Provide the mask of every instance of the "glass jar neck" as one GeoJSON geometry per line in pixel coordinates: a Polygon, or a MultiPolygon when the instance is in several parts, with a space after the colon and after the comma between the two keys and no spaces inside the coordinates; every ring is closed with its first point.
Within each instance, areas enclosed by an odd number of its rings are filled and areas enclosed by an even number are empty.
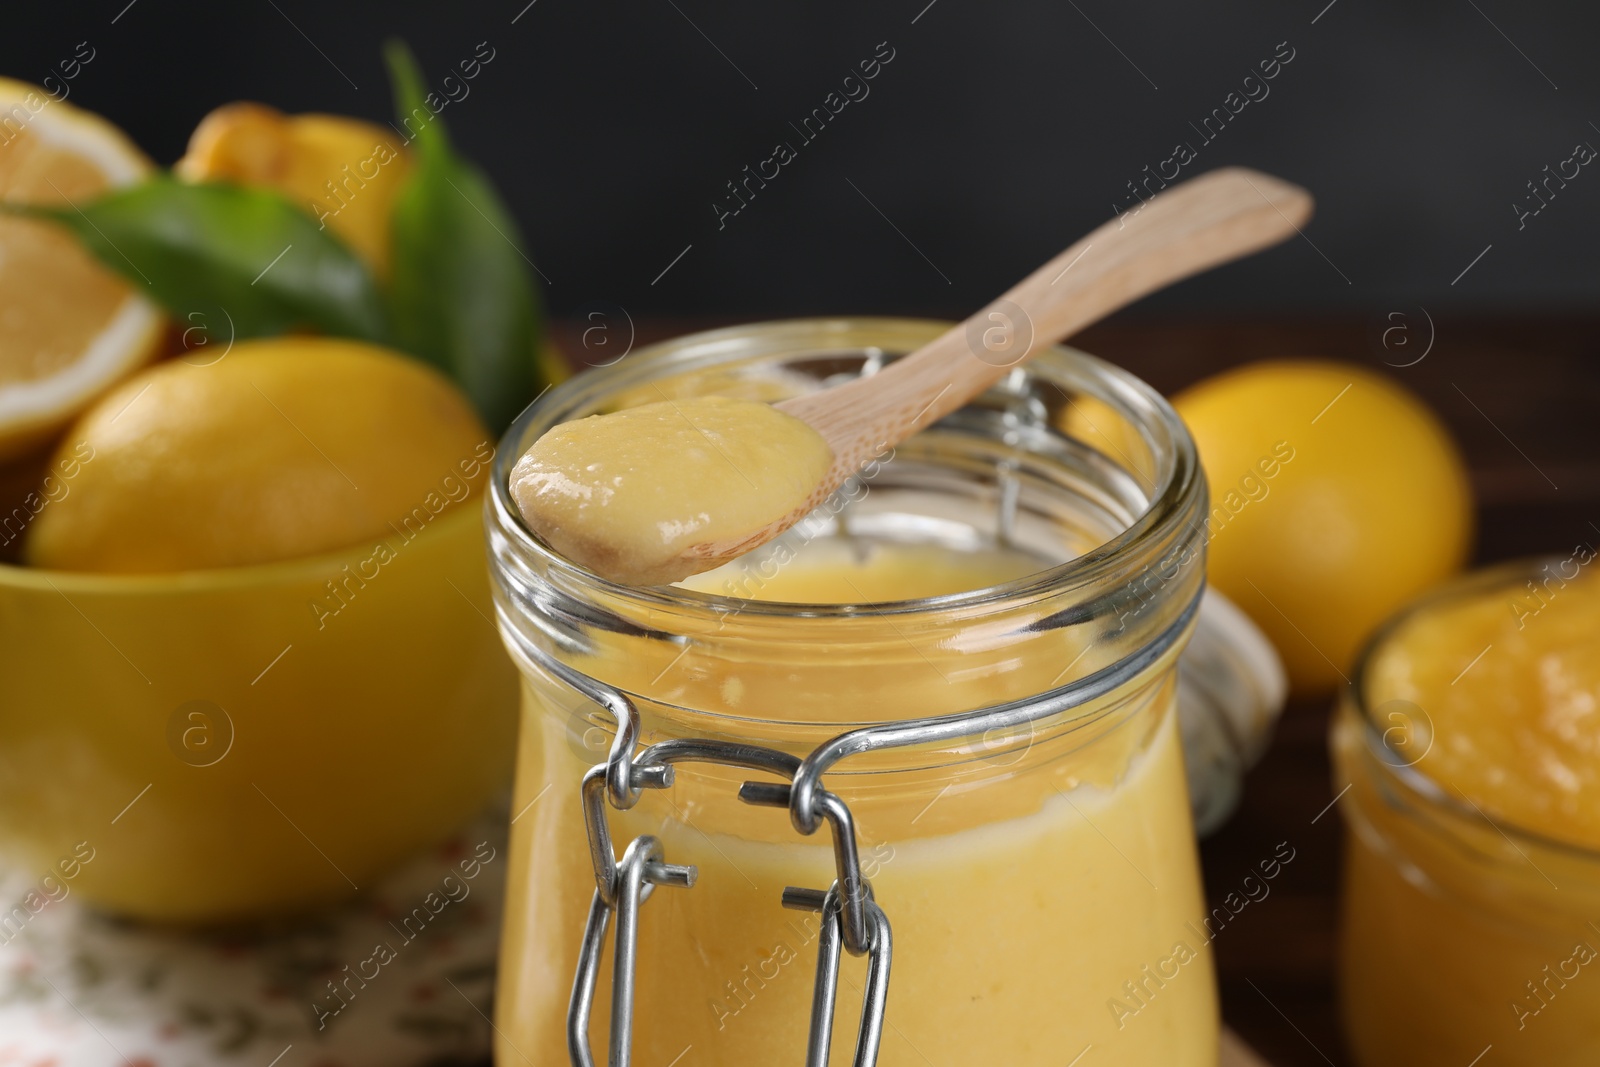
{"type": "Polygon", "coordinates": [[[507,431],[487,508],[504,635],[526,669],[559,659],[657,708],[686,731],[741,736],[788,750],[806,750],[847,728],[880,721],[885,685],[935,718],[1047,697],[1062,722],[1177,654],[1203,585],[1204,486],[1188,436],[1171,408],[1142,382],[1087,355],[1062,347],[1043,354],[979,399],[867,467],[806,522],[728,578],[719,593],[671,587],[640,589],[614,585],[556,555],[523,526],[507,489],[510,467],[531,442],[556,423],[651,400],[713,391],[774,401],[869,372],[940,334],[943,323],[866,319],[774,323],[699,334],[636,352],[614,367],[581,375],[542,397],[507,431]],[[1014,581],[950,595],[883,603],[828,605],[781,603],[739,596],[820,541],[842,538],[864,542],[937,544],[959,551],[1007,550],[1034,557],[1039,569],[1014,581]],[[738,682],[741,664],[761,664],[764,683],[738,682]]]}

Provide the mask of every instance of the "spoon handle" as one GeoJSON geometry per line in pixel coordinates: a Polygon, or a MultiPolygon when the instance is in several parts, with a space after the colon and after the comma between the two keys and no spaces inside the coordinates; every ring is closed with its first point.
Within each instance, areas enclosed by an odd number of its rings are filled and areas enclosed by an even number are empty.
{"type": "Polygon", "coordinates": [[[1313,199],[1302,187],[1244,168],[1224,168],[1171,187],[1089,233],[984,308],[911,355],[891,364],[879,374],[776,405],[819,431],[836,452],[833,472],[841,480],[875,455],[966,403],[1034,354],[1136,300],[1181,279],[1277,243],[1297,233],[1312,212],[1313,199]]]}

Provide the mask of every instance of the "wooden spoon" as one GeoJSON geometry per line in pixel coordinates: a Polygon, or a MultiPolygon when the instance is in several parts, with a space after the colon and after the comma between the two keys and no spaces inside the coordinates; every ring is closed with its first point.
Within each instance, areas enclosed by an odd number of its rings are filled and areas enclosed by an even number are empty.
{"type": "Polygon", "coordinates": [[[776,404],[776,408],[809,424],[829,443],[835,459],[808,501],[784,517],[738,539],[695,543],[683,552],[684,574],[706,571],[772,540],[809,513],[863,466],[912,434],[966,404],[1029,358],[1097,320],[1173,282],[1278,243],[1297,233],[1313,212],[1313,199],[1303,188],[1244,167],[1217,170],[1162,191],[1136,209],[1097,228],[971,317],[921,348],[873,375],[776,404]]]}

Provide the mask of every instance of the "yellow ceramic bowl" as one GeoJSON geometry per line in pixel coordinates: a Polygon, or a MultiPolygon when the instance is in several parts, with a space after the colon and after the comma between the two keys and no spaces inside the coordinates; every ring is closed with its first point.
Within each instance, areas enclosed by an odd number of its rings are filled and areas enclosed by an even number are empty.
{"type": "MultiPolygon", "coordinates": [[[[330,555],[267,565],[173,575],[105,576],[0,566],[0,845],[8,865],[23,864],[45,897],[70,893],[119,913],[157,921],[222,922],[304,910],[352,895],[394,862],[446,834],[483,806],[507,779],[514,740],[516,677],[496,634],[485,569],[481,507],[471,501],[443,513],[424,528],[330,555]]],[[[0,921],[26,922],[7,900],[0,921]]]]}

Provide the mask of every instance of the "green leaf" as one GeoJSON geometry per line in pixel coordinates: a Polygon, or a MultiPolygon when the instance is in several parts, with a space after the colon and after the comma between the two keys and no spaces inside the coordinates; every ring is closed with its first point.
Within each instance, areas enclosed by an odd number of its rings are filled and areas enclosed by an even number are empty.
{"type": "Polygon", "coordinates": [[[401,126],[410,137],[416,165],[397,198],[393,219],[393,264],[388,295],[394,342],[401,348],[437,365],[461,385],[491,430],[499,434],[534,396],[541,315],[531,262],[523,252],[517,227],[491,183],[478,169],[454,153],[441,120],[428,105],[417,65],[403,43],[390,42],[385,50],[401,126]]]}
{"type": "Polygon", "coordinates": [[[186,183],[164,175],[110,193],[91,203],[62,209],[6,204],[5,211],[50,219],[70,229],[95,256],[183,322],[199,313],[214,330],[224,313],[239,338],[276,334],[295,327],[313,327],[328,334],[380,341],[386,336],[383,302],[373,278],[361,260],[313,219],[279,194],[218,183],[186,183]]]}

